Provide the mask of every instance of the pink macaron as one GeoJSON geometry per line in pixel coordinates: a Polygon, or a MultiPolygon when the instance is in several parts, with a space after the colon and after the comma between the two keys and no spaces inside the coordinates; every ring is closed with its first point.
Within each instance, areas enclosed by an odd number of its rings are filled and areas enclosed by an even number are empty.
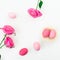
{"type": "Polygon", "coordinates": [[[27,54],[28,53],[28,49],[27,48],[23,48],[19,51],[19,55],[23,56],[27,54]]]}
{"type": "Polygon", "coordinates": [[[47,28],[45,28],[42,33],[42,34],[44,38],[48,38],[50,34],[50,32],[51,30],[47,28]]]}
{"type": "Polygon", "coordinates": [[[50,32],[49,38],[52,39],[54,39],[56,36],[56,32],[53,28],[50,32]]]}
{"type": "Polygon", "coordinates": [[[48,38],[53,39],[56,37],[56,31],[53,29],[52,29],[47,28],[43,30],[42,34],[44,38],[48,38]]]}
{"type": "Polygon", "coordinates": [[[38,42],[34,42],[33,46],[36,51],[39,51],[40,49],[40,43],[38,42]]]}
{"type": "Polygon", "coordinates": [[[11,19],[15,19],[16,18],[16,14],[14,12],[10,12],[8,15],[11,19]]]}

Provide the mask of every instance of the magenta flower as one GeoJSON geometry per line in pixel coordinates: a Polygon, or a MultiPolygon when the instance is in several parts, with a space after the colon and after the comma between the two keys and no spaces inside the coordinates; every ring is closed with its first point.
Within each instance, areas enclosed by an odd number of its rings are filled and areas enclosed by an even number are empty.
{"type": "Polygon", "coordinates": [[[42,13],[38,10],[33,8],[29,8],[31,9],[28,9],[28,13],[34,18],[36,18],[42,16],[42,13]]]}
{"type": "Polygon", "coordinates": [[[38,9],[39,6],[40,10],[43,4],[43,1],[42,0],[38,0],[37,3],[35,10],[34,8],[32,8],[28,9],[28,13],[34,18],[36,18],[42,16],[42,14],[38,9]]]}
{"type": "Polygon", "coordinates": [[[11,26],[10,25],[6,25],[4,26],[2,27],[4,28],[0,28],[1,29],[1,31],[2,29],[5,34],[3,38],[0,43],[0,48],[2,48],[5,44],[7,47],[11,47],[10,48],[14,46],[13,40],[9,37],[7,37],[7,36],[15,33],[15,29],[11,26]],[[2,46],[3,41],[4,43],[2,46]]]}
{"type": "Polygon", "coordinates": [[[6,37],[5,42],[4,40],[4,44],[7,45],[5,46],[10,48],[14,47],[14,43],[12,39],[10,37],[6,37]]]}
{"type": "Polygon", "coordinates": [[[14,28],[9,25],[6,25],[2,28],[0,28],[1,29],[2,29],[4,33],[8,35],[13,34],[15,32],[14,28]]]}

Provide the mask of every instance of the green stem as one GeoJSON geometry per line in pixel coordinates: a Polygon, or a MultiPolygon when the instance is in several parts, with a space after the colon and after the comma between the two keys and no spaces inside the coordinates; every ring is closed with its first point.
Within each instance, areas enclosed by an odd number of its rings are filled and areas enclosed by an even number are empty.
{"type": "Polygon", "coordinates": [[[1,47],[0,45],[0,50],[4,45],[4,43],[1,47]]]}
{"type": "Polygon", "coordinates": [[[0,56],[0,60],[1,60],[1,54],[0,56]]]}
{"type": "Polygon", "coordinates": [[[2,44],[5,39],[6,35],[5,33],[4,37],[0,43],[0,46],[2,44]]]}
{"type": "Polygon", "coordinates": [[[37,3],[36,10],[38,7],[39,1],[40,1],[42,0],[38,0],[37,3]]]}

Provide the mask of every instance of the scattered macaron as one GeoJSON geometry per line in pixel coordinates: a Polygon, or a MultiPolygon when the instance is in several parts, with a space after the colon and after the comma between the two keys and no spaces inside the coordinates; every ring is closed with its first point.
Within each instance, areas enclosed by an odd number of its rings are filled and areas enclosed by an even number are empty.
{"type": "Polygon", "coordinates": [[[34,49],[37,51],[41,50],[40,49],[40,43],[39,42],[35,42],[33,45],[34,49]]]}
{"type": "Polygon", "coordinates": [[[49,38],[52,39],[56,37],[56,32],[53,28],[50,33],[49,38]]]}
{"type": "Polygon", "coordinates": [[[27,54],[28,53],[28,49],[27,48],[23,48],[19,51],[19,55],[23,56],[27,54]]]}
{"type": "Polygon", "coordinates": [[[53,29],[51,29],[47,28],[43,30],[42,34],[44,38],[54,39],[56,36],[56,31],[53,29]]]}
{"type": "Polygon", "coordinates": [[[14,12],[10,12],[8,15],[10,18],[15,19],[16,18],[16,14],[14,12]]]}
{"type": "Polygon", "coordinates": [[[43,30],[42,34],[44,38],[45,38],[49,37],[50,33],[50,29],[47,28],[43,30]]]}

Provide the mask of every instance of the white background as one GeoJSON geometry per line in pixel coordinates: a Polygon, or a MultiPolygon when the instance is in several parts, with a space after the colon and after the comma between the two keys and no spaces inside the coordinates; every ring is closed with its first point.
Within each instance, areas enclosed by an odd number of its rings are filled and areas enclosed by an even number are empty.
{"type": "MultiPolygon", "coordinates": [[[[43,16],[35,19],[30,16],[27,11],[29,8],[35,8],[36,4],[37,4],[37,0],[0,0],[0,27],[3,27],[5,25],[10,25],[14,27],[16,31],[16,36],[12,36],[14,35],[10,36],[13,38],[15,44],[15,48],[10,49],[4,46],[1,50],[0,48],[0,54],[2,55],[2,59],[0,60],[60,60],[60,6],[59,6],[60,4],[60,0],[43,0],[44,3],[41,10],[40,10],[43,14],[43,16]],[[52,28],[56,30],[57,34],[56,38],[52,40],[46,39],[45,40],[42,36],[42,32],[44,28],[45,28],[47,27],[52,28]],[[21,48],[25,48],[24,47],[28,48],[29,51],[27,55],[23,56],[21,56],[19,55],[19,51],[21,48]],[[33,47],[33,43],[37,41],[40,42],[41,47],[40,51],[35,51],[33,47]],[[15,19],[11,19],[8,17],[8,13],[10,12],[15,12],[17,16],[17,18],[15,19]]],[[[0,31],[0,42],[3,36],[4,35],[2,31],[0,31]]]]}

